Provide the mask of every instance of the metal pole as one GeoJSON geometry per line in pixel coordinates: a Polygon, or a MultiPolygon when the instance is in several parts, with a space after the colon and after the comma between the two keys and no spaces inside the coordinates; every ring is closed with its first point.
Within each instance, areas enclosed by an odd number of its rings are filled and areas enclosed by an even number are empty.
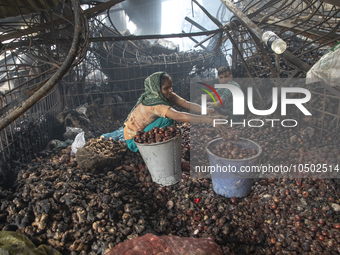
{"type": "MultiPolygon", "coordinates": [[[[232,38],[228,30],[226,29],[224,29],[224,31],[229,39],[233,45],[233,48],[235,48],[239,55],[247,71],[249,76],[251,79],[253,83],[253,87],[254,87],[258,95],[262,102],[262,97],[258,89],[251,73],[247,64],[242,55],[242,54],[238,48],[237,45],[232,38]]],[[[218,20],[218,19],[213,16],[202,6],[195,0],[193,0],[200,9],[215,23],[218,27],[223,28],[223,26],[218,20]]],[[[195,47],[197,46],[199,45],[195,45],[195,47]]],[[[202,40],[201,44],[203,42],[202,40]]]]}
{"type": "MultiPolygon", "coordinates": [[[[120,36],[114,37],[116,36],[106,37],[97,37],[87,38],[88,42],[103,42],[108,41],[106,42],[127,41],[142,40],[149,39],[172,38],[179,38],[197,36],[208,35],[206,36],[211,35],[213,36],[224,31],[221,29],[216,29],[216,30],[197,32],[181,34],[165,34],[145,35],[141,35],[137,36],[133,35],[127,36],[120,36]]],[[[63,39],[59,39],[55,41],[49,41],[45,40],[45,41],[42,40],[34,41],[34,43],[47,45],[51,44],[51,45],[56,43],[61,44],[68,44],[70,40],[63,39]]],[[[6,49],[18,47],[23,46],[28,46],[30,42],[28,41],[23,41],[21,42],[16,42],[12,43],[4,44],[6,47],[6,49]]]]}
{"type": "MultiPolygon", "coordinates": [[[[188,38],[190,39],[197,44],[199,43],[197,40],[190,36],[188,38]]],[[[206,47],[202,45],[198,45],[204,50],[206,50],[206,47]]],[[[186,34],[186,32],[182,30],[182,33],[185,34],[186,34]]]]}
{"type": "MultiPolygon", "coordinates": [[[[221,1],[237,18],[241,24],[242,24],[252,33],[258,38],[262,41],[262,39],[263,31],[239,9],[238,9],[236,5],[229,0],[221,0],[221,1]]],[[[310,70],[311,66],[294,56],[293,54],[286,50],[283,54],[280,55],[293,65],[298,68],[306,72],[310,70]]]]}
{"type": "Polygon", "coordinates": [[[199,24],[188,17],[186,15],[185,20],[187,21],[193,25],[198,28],[202,31],[208,31],[208,30],[199,24]]]}

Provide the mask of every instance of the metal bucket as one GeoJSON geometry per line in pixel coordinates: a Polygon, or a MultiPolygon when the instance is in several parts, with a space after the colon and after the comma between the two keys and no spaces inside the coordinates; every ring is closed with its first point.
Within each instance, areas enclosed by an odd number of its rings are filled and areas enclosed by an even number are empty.
{"type": "Polygon", "coordinates": [[[146,144],[136,143],[138,149],[145,163],[148,168],[152,178],[153,182],[154,182],[163,186],[167,186],[172,185],[178,182],[181,178],[182,173],[181,166],[181,147],[182,139],[181,135],[172,138],[166,141],[152,144],[146,144]]]}
{"type": "Polygon", "coordinates": [[[209,156],[210,166],[214,166],[216,170],[217,169],[222,170],[218,172],[211,172],[211,176],[213,188],[216,193],[220,195],[224,196],[228,198],[235,197],[243,197],[248,196],[251,190],[254,180],[252,173],[245,173],[240,172],[241,166],[251,166],[257,163],[260,158],[262,151],[261,147],[256,143],[248,139],[240,138],[238,142],[230,141],[234,144],[248,149],[257,149],[257,154],[251,158],[243,159],[229,159],[220,157],[212,153],[209,148],[215,147],[217,145],[224,143],[222,138],[218,138],[209,142],[206,148],[206,150],[209,156]],[[221,171],[224,170],[229,169],[226,171],[221,171]]]}

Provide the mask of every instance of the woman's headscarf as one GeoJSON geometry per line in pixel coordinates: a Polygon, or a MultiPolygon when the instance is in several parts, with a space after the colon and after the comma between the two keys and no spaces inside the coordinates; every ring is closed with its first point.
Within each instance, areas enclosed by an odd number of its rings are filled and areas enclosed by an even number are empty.
{"type": "Polygon", "coordinates": [[[145,79],[144,84],[145,88],[145,92],[140,96],[135,105],[128,115],[125,121],[126,122],[131,114],[137,106],[141,103],[145,106],[164,105],[168,105],[172,107],[173,106],[171,102],[171,101],[164,97],[161,88],[160,84],[161,80],[161,76],[166,73],[164,72],[156,72],[151,75],[145,79]]]}

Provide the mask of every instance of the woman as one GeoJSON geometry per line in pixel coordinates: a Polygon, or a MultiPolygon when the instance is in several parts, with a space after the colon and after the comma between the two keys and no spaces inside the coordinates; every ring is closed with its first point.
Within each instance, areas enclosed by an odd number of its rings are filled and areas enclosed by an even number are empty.
{"type": "MultiPolygon", "coordinates": [[[[133,140],[133,139],[137,132],[141,130],[148,131],[155,127],[161,128],[165,126],[170,126],[173,122],[173,120],[180,122],[213,123],[213,117],[207,116],[188,114],[190,113],[176,111],[172,106],[178,106],[201,114],[201,106],[197,104],[189,102],[175,94],[172,89],[172,80],[170,75],[164,72],[156,72],[145,79],[144,86],[145,84],[145,92],[141,95],[133,109],[132,109],[124,123],[124,137],[130,150],[134,152],[138,151],[137,147],[133,140]]],[[[211,109],[208,109],[208,114],[215,112],[211,109]]]]}

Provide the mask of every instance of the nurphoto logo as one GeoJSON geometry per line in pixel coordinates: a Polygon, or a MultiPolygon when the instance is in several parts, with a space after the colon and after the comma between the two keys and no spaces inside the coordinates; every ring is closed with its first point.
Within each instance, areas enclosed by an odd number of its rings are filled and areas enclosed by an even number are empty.
{"type": "MultiPolygon", "coordinates": [[[[201,97],[201,113],[202,115],[206,115],[207,107],[207,96],[206,94],[202,94],[201,97]]],[[[198,83],[203,85],[210,89],[211,90],[215,93],[221,105],[222,107],[223,105],[223,104],[219,95],[215,89],[209,85],[201,82],[198,82],[198,83]]],[[[208,94],[210,95],[210,96],[213,100],[216,106],[217,104],[217,103],[213,95],[207,90],[203,88],[198,88],[204,91],[208,94]]]]}
{"type": "MultiPolygon", "coordinates": [[[[281,116],[287,116],[287,105],[295,105],[303,114],[307,116],[313,115],[307,110],[303,104],[308,102],[311,98],[311,94],[309,90],[303,88],[295,87],[280,87],[281,103],[281,116]],[[296,93],[304,94],[306,96],[303,98],[287,98],[287,94],[296,93]]],[[[215,84],[215,88],[221,88],[230,90],[233,99],[233,115],[245,115],[245,102],[244,95],[241,89],[235,85],[229,84],[215,84]]],[[[255,109],[253,102],[253,88],[248,86],[247,91],[247,105],[250,112],[255,115],[262,116],[270,115],[276,111],[278,104],[278,94],[279,88],[276,87],[272,88],[272,105],[270,109],[265,110],[261,110],[255,109]]],[[[207,95],[208,93],[212,98],[216,105],[216,101],[211,92],[205,89],[199,88],[207,93],[201,95],[201,115],[207,115],[207,95]]],[[[246,121],[244,118],[243,122],[233,122],[233,120],[221,119],[214,119],[214,128],[216,124],[225,124],[230,123],[231,125],[240,124],[246,127],[246,121]]],[[[262,127],[264,124],[264,120],[258,119],[247,120],[249,127],[262,127]],[[254,125],[253,122],[259,122],[261,125],[254,125]]],[[[281,124],[284,127],[294,127],[297,125],[297,121],[293,119],[286,119],[281,121],[281,124]],[[296,124],[290,125],[285,125],[286,122],[293,122],[296,124]]],[[[222,101],[216,90],[212,87],[206,84],[199,82],[201,84],[205,86],[214,92],[219,100],[223,107],[222,101]]],[[[280,121],[279,119],[266,119],[265,121],[271,121],[273,127],[275,121],[280,121]]]]}

